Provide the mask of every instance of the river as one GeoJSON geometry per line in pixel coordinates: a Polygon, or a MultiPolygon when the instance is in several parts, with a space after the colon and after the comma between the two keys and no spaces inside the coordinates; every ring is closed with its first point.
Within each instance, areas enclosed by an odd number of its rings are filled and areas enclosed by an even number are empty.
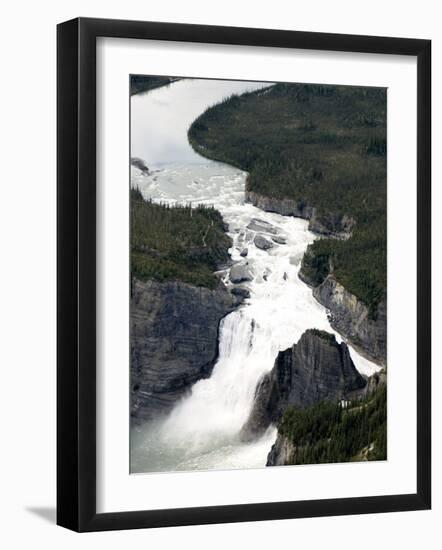
{"type": "MultiPolygon", "coordinates": [[[[263,88],[269,84],[193,79],[185,79],[147,93],[133,96],[131,100],[131,156],[143,159],[151,171],[147,175],[135,167],[131,168],[131,184],[138,186],[145,198],[165,203],[213,204],[222,214],[233,242],[230,252],[233,262],[246,264],[254,279],[241,284],[249,289],[250,296],[240,308],[224,318],[220,326],[219,357],[210,378],[197,382],[192,388],[190,395],[177,404],[169,417],[160,423],[133,427],[131,431],[131,473],[167,471],[265,467],[267,455],[276,437],[276,429],[272,426],[260,440],[250,443],[240,442],[238,434],[251,409],[256,385],[263,374],[272,368],[277,353],[295,344],[306,329],[315,328],[326,330],[341,338],[330,326],[325,308],[313,298],[311,290],[297,276],[306,247],[317,237],[308,230],[308,221],[265,212],[244,201],[246,173],[234,167],[207,159],[194,152],[187,140],[187,131],[191,123],[209,106],[232,94],[263,88]],[[276,244],[269,250],[258,249],[252,242],[257,233],[270,240],[276,235],[286,244],[276,244]],[[246,258],[239,255],[246,247],[248,251],[246,258]]],[[[364,374],[371,374],[379,368],[350,348],[350,353],[357,369],[364,374]]],[[[231,285],[227,271],[221,275],[227,285],[231,285]]]]}

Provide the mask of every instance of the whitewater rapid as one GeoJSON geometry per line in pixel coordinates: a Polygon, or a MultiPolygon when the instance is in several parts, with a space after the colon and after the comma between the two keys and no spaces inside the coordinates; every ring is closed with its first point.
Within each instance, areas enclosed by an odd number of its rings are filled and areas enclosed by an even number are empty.
{"type": "MultiPolygon", "coordinates": [[[[277,352],[293,345],[307,328],[318,328],[334,333],[340,342],[342,338],[330,326],[326,309],[313,298],[311,290],[297,276],[306,247],[317,238],[308,229],[308,221],[263,211],[245,202],[245,182],[247,174],[239,169],[200,157],[190,147],[187,141],[187,127],[209,105],[228,95],[229,84],[236,93],[264,86],[256,83],[220,82],[218,91],[215,81],[192,80],[179,82],[132,100],[132,127],[136,124],[137,131],[131,135],[141,135],[144,117],[153,111],[160,119],[159,104],[166,108],[168,117],[178,116],[181,135],[172,137],[170,158],[161,158],[160,150],[168,152],[167,135],[162,124],[157,136],[151,119],[149,126],[150,137],[157,140],[151,157],[149,147],[143,149],[148,141],[137,139],[136,156],[142,158],[152,171],[148,175],[132,166],[131,184],[138,187],[146,198],[168,204],[210,204],[221,212],[233,244],[229,252],[234,263],[244,265],[253,279],[240,284],[251,292],[241,307],[223,319],[220,326],[219,357],[210,378],[199,381],[192,387],[190,395],[177,404],[169,416],[159,423],[134,427],[131,432],[131,472],[140,472],[265,467],[267,455],[276,436],[276,429],[272,426],[257,442],[245,443],[239,440],[238,433],[250,413],[257,384],[260,378],[272,368],[277,352]],[[261,235],[274,245],[265,251],[254,245],[255,235],[261,235]],[[183,97],[192,97],[192,109],[182,110],[183,97]],[[159,147],[158,141],[165,140],[163,148],[159,147]],[[240,256],[246,248],[247,256],[240,256]]],[[[370,375],[379,368],[350,348],[350,353],[357,369],[364,374],[370,375]]],[[[232,286],[228,269],[220,275],[228,287],[232,286]]]]}

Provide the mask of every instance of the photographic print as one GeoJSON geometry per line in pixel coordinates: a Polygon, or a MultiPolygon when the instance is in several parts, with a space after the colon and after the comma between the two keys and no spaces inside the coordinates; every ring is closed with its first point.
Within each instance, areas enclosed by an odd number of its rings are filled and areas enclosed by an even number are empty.
{"type": "Polygon", "coordinates": [[[130,473],[240,469],[387,459],[387,263],[387,89],[383,88],[300,83],[253,82],[142,75],[130,75],[130,473]]]}

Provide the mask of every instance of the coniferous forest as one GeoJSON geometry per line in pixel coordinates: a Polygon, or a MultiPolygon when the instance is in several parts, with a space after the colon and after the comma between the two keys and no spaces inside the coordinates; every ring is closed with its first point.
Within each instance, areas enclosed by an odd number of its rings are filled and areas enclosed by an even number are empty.
{"type": "Polygon", "coordinates": [[[131,188],[131,274],[142,281],[151,279],[159,281],[178,280],[198,286],[214,288],[219,284],[219,279],[214,273],[220,264],[225,263],[229,260],[228,249],[232,243],[224,231],[224,225],[220,213],[212,207],[171,206],[158,204],[144,200],[139,189],[131,188]]]}
{"type": "Polygon", "coordinates": [[[290,464],[311,464],[341,462],[364,460],[385,460],[387,452],[387,412],[386,385],[382,384],[372,395],[363,399],[345,403],[321,402],[304,409],[298,409],[290,408],[286,410],[280,423],[279,430],[295,447],[290,464]]]}

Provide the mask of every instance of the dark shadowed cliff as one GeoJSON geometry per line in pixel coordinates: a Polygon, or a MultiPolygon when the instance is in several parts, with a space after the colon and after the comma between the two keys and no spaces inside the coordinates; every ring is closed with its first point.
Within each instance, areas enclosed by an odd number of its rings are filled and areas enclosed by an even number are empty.
{"type": "Polygon", "coordinates": [[[202,287],[196,287],[180,282],[161,283],[154,281],[141,282],[135,279],[132,288],[130,319],[131,363],[131,415],[134,420],[149,420],[160,414],[169,412],[176,400],[183,396],[192,384],[202,378],[210,376],[218,354],[218,333],[220,320],[235,308],[238,300],[222,287],[214,290],[202,287]]]}
{"type": "Polygon", "coordinates": [[[337,400],[345,398],[352,391],[363,388],[367,382],[355,368],[350,356],[346,343],[339,344],[333,335],[322,331],[314,330],[307,330],[301,337],[298,343],[286,350],[279,353],[272,370],[262,378],[257,388],[253,407],[249,418],[242,430],[242,438],[246,440],[252,439],[262,434],[270,424],[278,422],[287,407],[305,407],[324,400],[337,400]]]}

